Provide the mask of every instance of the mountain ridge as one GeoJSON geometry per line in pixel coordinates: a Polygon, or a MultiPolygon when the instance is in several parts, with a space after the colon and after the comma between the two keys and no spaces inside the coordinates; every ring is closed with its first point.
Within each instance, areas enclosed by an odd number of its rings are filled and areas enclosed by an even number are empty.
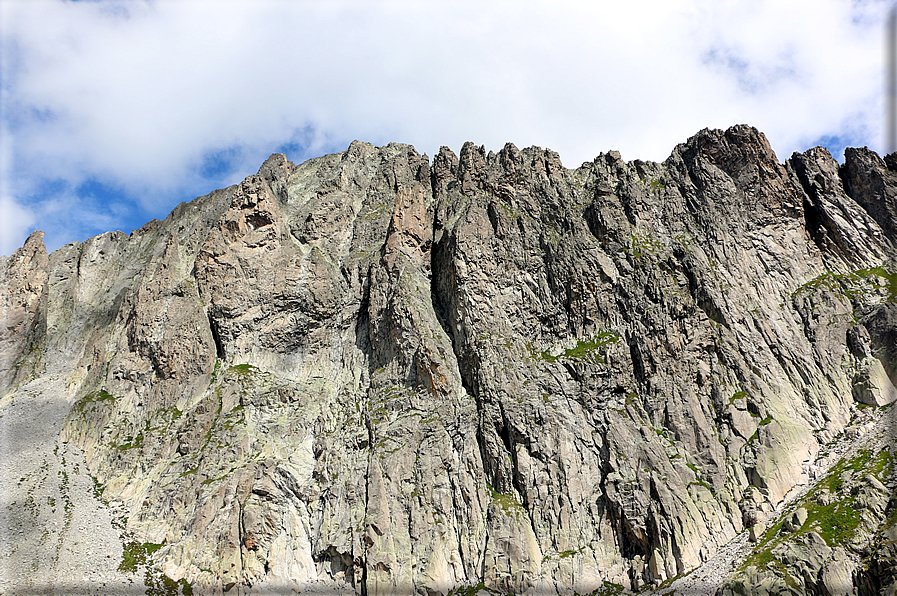
{"type": "MultiPolygon", "coordinates": [[[[664,163],[625,161],[612,151],[569,171],[553,151],[507,145],[496,154],[467,142],[457,156],[445,147],[430,161],[408,145],[352,143],[346,151],[294,165],[276,153],[243,182],[187,203],[129,235],[109,233],[47,253],[37,232],[3,265],[5,335],[0,342],[0,407],[10,412],[43,377],[54,376],[70,407],[59,429],[60,446],[80,453],[103,498],[123,511],[122,534],[142,555],[147,585],[214,594],[294,589],[324,593],[442,593],[479,589],[504,593],[565,594],[658,587],[680,580],[746,531],[757,541],[752,565],[712,579],[716,593],[887,593],[894,588],[893,410],[897,336],[897,173],[869,149],[846,149],[844,166],[818,147],[779,163],[762,132],[740,125],[724,131],[705,129],[675,149],[664,163]],[[836,484],[813,463],[859,429],[874,429],[867,455],[829,462],[844,477],[836,484]],[[828,497],[797,503],[807,516],[800,524],[776,518],[796,486],[827,483],[828,497]],[[859,543],[826,524],[829,517],[850,526],[859,543]]],[[[45,483],[38,475],[10,491],[19,502],[45,483]]]]}

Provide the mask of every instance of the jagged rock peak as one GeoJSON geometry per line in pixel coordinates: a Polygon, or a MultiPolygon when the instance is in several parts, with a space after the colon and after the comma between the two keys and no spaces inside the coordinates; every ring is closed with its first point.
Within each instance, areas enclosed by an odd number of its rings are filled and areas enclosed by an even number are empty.
{"type": "MultiPolygon", "coordinates": [[[[95,535],[126,546],[99,571],[92,561],[77,581],[139,568],[149,590],[175,585],[199,594],[278,592],[385,594],[507,593],[540,595],[676,589],[678,593],[892,593],[894,588],[894,403],[897,398],[897,280],[893,157],[849,149],[842,167],[821,147],[778,161],[763,134],[748,126],[702,130],[660,162],[624,161],[614,150],[571,170],[551,150],[505,145],[497,154],[466,142],[458,154],[443,146],[431,162],[409,145],[353,142],[344,152],[295,164],[275,153],[247,180],[176,207],[170,215],[130,234],[109,233],[47,253],[38,234],[2,264],[5,331],[0,372],[0,425],[21,430],[40,407],[56,413],[42,428],[61,448],[34,447],[62,472],[75,461],[95,478],[96,494],[48,479],[45,461],[4,455],[3,489],[29,529],[17,550],[2,553],[10,569],[50,568],[56,588],[69,567],[69,546],[83,539],[73,525],[44,537],[41,528],[58,518],[47,490],[64,491],[76,510],[114,511],[120,527],[95,525],[95,535]]],[[[0,580],[5,592],[45,589],[12,573],[0,580]]]]}

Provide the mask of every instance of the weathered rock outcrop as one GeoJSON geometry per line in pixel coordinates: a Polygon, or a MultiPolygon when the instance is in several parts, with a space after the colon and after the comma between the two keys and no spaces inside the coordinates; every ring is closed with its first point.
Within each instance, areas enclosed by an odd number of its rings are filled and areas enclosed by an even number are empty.
{"type": "Polygon", "coordinates": [[[24,245],[9,259],[5,259],[0,270],[0,320],[2,324],[2,334],[0,338],[0,390],[33,375],[40,369],[40,343],[46,336],[46,304],[42,304],[47,299],[48,256],[43,241],[43,232],[33,232],[24,245]]]}
{"type": "Polygon", "coordinates": [[[893,438],[885,435],[897,395],[897,173],[869,150],[848,150],[844,167],[819,147],[780,164],[761,132],[740,125],[725,131],[701,131],[661,163],[625,162],[613,151],[570,171],[552,151],[508,145],[496,154],[466,143],[458,155],[444,147],[431,161],[408,146],[354,143],[344,152],[295,165],[276,154],[243,183],[202,197],[128,235],[111,233],[46,254],[37,235],[6,262],[3,295],[9,312],[0,379],[9,400],[51,366],[76,398],[60,438],[80,448],[107,501],[125,508],[127,536],[168,579],[209,595],[287,590],[369,594],[443,594],[475,587],[503,593],[568,594],[655,586],[695,569],[752,526],[758,551],[718,587],[725,593],[884,593],[895,584],[893,438]],[[855,427],[871,419],[862,457],[846,456],[838,483],[814,464],[836,445],[860,439],[855,427]],[[826,532],[826,498],[863,512],[856,541],[826,532]],[[814,484],[801,506],[808,518],[793,512],[795,490],[814,484]]]}

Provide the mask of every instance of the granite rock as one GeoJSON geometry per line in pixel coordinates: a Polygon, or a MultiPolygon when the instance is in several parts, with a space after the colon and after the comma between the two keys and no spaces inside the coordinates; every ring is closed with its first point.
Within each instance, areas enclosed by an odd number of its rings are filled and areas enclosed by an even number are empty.
{"type": "MultiPolygon", "coordinates": [[[[325,594],[444,594],[467,590],[539,595],[653,587],[698,568],[751,526],[759,550],[800,487],[821,481],[809,471],[837,441],[852,440],[867,405],[886,418],[894,397],[897,324],[893,172],[869,150],[850,152],[844,167],[819,147],[780,163],[761,132],[739,125],[726,131],[702,130],[662,162],[624,161],[614,151],[569,170],[552,150],[506,146],[495,154],[468,142],[456,153],[444,147],[432,160],[406,145],[353,142],[346,151],[295,165],[276,153],[243,182],[190,202],[129,235],[110,233],[47,254],[36,234],[4,264],[1,384],[9,401],[50,370],[64,376],[73,403],[58,437],[78,448],[105,501],[121,505],[124,539],[144,548],[148,564],[173,585],[191,585],[194,594],[245,594],[295,590],[325,594]]],[[[863,509],[862,534],[855,543],[830,545],[796,513],[772,557],[826,594],[855,594],[860,587],[893,585],[893,545],[886,540],[892,468],[857,473],[827,494],[863,509]]],[[[787,573],[754,565],[718,584],[721,594],[800,593],[787,573]]],[[[892,451],[876,443],[870,462],[892,451]]]]}

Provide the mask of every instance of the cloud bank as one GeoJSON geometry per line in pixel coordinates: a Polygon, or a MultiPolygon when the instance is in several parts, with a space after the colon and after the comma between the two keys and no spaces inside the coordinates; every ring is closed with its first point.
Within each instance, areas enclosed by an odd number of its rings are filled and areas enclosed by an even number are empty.
{"type": "Polygon", "coordinates": [[[702,128],[750,123],[766,133],[781,160],[821,142],[838,154],[843,145],[867,145],[881,153],[883,25],[887,4],[880,1],[820,0],[782,3],[768,0],[614,2],[492,2],[220,0],[0,0],[2,95],[0,170],[0,254],[10,254],[33,228],[46,229],[49,249],[116,227],[129,231],[153,217],[163,218],[174,205],[253,174],[270,152],[282,150],[294,161],[343,149],[355,138],[379,144],[403,141],[432,156],[442,144],[457,150],[467,139],[497,150],[506,142],[554,148],[569,168],[614,148],[626,159],[664,160],[674,146],[702,128]]]}

